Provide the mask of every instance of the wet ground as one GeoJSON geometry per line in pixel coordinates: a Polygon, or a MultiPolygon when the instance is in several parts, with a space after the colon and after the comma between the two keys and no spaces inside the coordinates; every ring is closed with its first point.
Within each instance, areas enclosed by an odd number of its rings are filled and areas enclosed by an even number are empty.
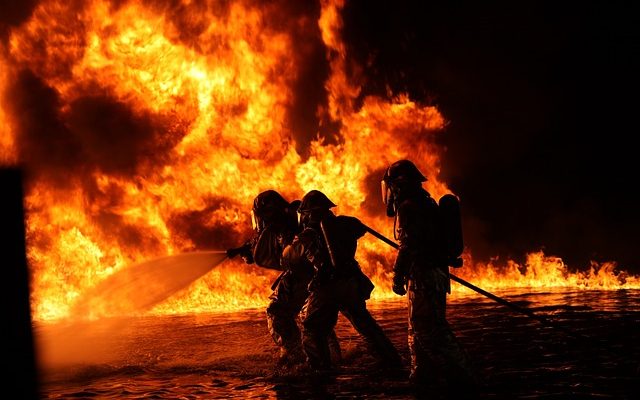
{"type": "MultiPolygon", "coordinates": [[[[367,352],[361,339],[344,318],[340,318],[337,330],[345,356],[336,374],[325,377],[311,376],[303,372],[280,370],[275,367],[276,349],[268,335],[263,310],[249,310],[231,314],[148,317],[103,320],[98,323],[37,325],[35,334],[41,339],[42,397],[49,399],[73,398],[114,399],[196,399],[253,398],[307,399],[320,398],[412,399],[425,397],[424,393],[416,393],[403,376],[379,370],[367,352]]],[[[635,399],[640,379],[640,291],[635,290],[548,293],[500,292],[495,293],[548,319],[565,330],[552,328],[483,297],[473,296],[450,300],[448,308],[449,322],[476,365],[482,379],[479,398],[488,399],[635,399]]],[[[404,301],[370,303],[370,309],[408,363],[406,310],[404,301]]]]}

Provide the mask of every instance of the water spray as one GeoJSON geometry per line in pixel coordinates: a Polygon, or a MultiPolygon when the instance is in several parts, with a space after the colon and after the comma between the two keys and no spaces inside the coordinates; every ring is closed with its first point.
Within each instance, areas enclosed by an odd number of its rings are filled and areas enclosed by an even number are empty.
{"type": "Polygon", "coordinates": [[[186,287],[210,271],[228,258],[226,251],[205,251],[189,252],[152,259],[122,269],[111,275],[87,292],[76,304],[71,315],[92,318],[143,312],[150,309],[186,287]]]}

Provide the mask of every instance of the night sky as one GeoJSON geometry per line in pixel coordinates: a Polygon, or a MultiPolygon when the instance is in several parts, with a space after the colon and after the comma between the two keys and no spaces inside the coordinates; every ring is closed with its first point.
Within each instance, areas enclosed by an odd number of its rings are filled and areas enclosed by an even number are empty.
{"type": "Polygon", "coordinates": [[[638,87],[640,68],[640,14],[628,6],[619,6],[606,2],[590,5],[584,2],[572,8],[547,1],[476,2],[464,6],[441,2],[396,1],[392,2],[349,1],[345,10],[345,32],[351,55],[367,66],[368,93],[384,93],[389,86],[394,92],[407,91],[414,99],[437,105],[449,123],[440,139],[447,150],[443,158],[442,178],[461,199],[466,239],[475,256],[486,259],[495,256],[522,260],[527,252],[543,249],[546,254],[560,256],[571,267],[589,267],[589,261],[616,261],[624,270],[640,272],[638,196],[635,189],[637,154],[635,142],[638,131],[638,87]]]}
{"type": "MultiPolygon", "coordinates": [[[[407,92],[413,100],[437,106],[449,123],[438,138],[444,148],[442,178],[461,199],[466,243],[476,259],[511,258],[522,262],[526,253],[543,249],[547,255],[560,256],[571,268],[589,267],[589,261],[617,261],[624,270],[640,273],[638,196],[635,191],[637,117],[640,62],[640,14],[630,7],[605,2],[589,5],[585,1],[574,7],[562,6],[550,1],[456,2],[349,0],[344,8],[344,35],[349,59],[364,66],[365,83],[362,95],[407,92]]],[[[318,31],[299,35],[301,53],[308,62],[294,91],[300,95],[291,112],[291,128],[313,135],[334,128],[314,119],[315,112],[324,95],[323,86],[328,67],[318,31]]],[[[0,40],[7,39],[9,30],[27,19],[37,1],[16,2],[0,0],[0,40]]],[[[52,103],[51,91],[26,72],[18,85],[30,94],[23,103],[35,110],[32,103],[52,103]]],[[[281,15],[319,14],[318,4],[280,2],[290,8],[281,15]]],[[[98,98],[81,108],[73,127],[83,127],[85,110],[119,108],[98,98]]],[[[137,162],[136,153],[111,168],[126,171],[137,162]]],[[[150,120],[133,126],[144,132],[156,122],[150,120]]]]}

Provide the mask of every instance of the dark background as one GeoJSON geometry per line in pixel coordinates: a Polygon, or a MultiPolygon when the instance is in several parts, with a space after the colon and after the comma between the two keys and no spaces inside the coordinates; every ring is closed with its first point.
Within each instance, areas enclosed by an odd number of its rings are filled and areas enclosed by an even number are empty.
{"type": "Polygon", "coordinates": [[[496,256],[522,259],[527,252],[542,249],[549,255],[561,256],[570,267],[588,267],[590,261],[616,261],[625,270],[640,272],[638,197],[636,187],[636,147],[638,104],[637,92],[640,69],[640,14],[628,4],[612,2],[584,2],[571,6],[541,1],[477,2],[472,3],[352,0],[345,5],[345,35],[351,56],[367,66],[367,93],[385,93],[388,86],[395,92],[409,92],[414,99],[437,105],[449,123],[440,139],[446,148],[441,176],[460,197],[463,206],[466,241],[476,256],[486,259],[496,256]]]}

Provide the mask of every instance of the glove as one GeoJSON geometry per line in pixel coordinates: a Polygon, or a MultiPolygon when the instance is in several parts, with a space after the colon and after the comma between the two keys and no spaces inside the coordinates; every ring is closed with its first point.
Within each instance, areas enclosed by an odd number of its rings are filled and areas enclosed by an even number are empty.
{"type": "Polygon", "coordinates": [[[449,266],[456,268],[462,267],[463,265],[463,259],[459,257],[455,258],[451,258],[448,263],[449,266]]]}
{"type": "Polygon", "coordinates": [[[247,264],[251,264],[254,262],[253,257],[251,253],[251,249],[248,245],[244,245],[237,248],[233,248],[226,250],[227,257],[231,259],[239,255],[243,260],[247,264]]]}
{"type": "Polygon", "coordinates": [[[226,252],[227,257],[231,259],[232,258],[236,257],[240,252],[241,248],[230,248],[232,249],[227,249],[226,252]]]}
{"type": "Polygon", "coordinates": [[[403,277],[399,276],[394,276],[393,281],[392,289],[394,293],[398,295],[403,296],[407,293],[406,288],[405,280],[403,277]]]}

